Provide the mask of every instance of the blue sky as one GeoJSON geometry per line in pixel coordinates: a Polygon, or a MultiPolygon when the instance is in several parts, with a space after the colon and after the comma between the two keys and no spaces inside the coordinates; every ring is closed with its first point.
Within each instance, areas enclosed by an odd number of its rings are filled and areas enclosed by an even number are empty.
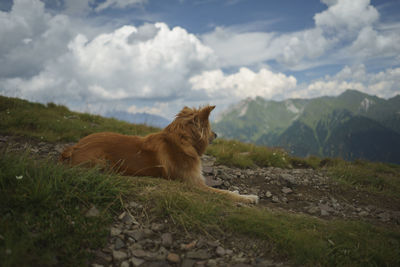
{"type": "Polygon", "coordinates": [[[337,95],[348,89],[354,89],[389,99],[400,92],[400,0],[309,0],[305,1],[287,0],[63,0],[0,0],[0,94],[41,102],[54,102],[66,105],[72,109],[102,114],[110,110],[121,110],[133,113],[144,112],[160,115],[170,118],[184,106],[217,105],[216,113],[245,98],[260,96],[267,99],[308,98],[326,95],[337,95]]]}

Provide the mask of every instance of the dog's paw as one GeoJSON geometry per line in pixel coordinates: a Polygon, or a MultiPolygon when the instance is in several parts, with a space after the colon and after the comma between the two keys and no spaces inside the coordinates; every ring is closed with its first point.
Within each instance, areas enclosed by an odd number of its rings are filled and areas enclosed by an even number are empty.
{"type": "Polygon", "coordinates": [[[242,197],[244,197],[248,203],[253,204],[258,204],[259,202],[259,197],[256,195],[242,195],[242,197]]]}

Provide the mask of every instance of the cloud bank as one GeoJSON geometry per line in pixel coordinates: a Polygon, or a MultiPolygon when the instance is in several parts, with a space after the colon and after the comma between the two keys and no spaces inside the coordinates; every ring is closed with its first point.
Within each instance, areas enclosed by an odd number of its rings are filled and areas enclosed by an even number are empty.
{"type": "Polygon", "coordinates": [[[369,72],[366,66],[369,61],[384,58],[388,66],[400,64],[400,26],[396,24],[386,25],[380,23],[380,13],[368,0],[323,0],[327,8],[314,16],[314,28],[288,33],[246,31],[239,27],[217,27],[211,32],[201,35],[195,35],[180,27],[171,27],[162,22],[139,25],[129,24],[111,29],[88,23],[85,27],[67,14],[76,14],[83,10],[101,12],[110,9],[142,6],[148,4],[147,0],[132,0],[128,1],[108,0],[94,7],[92,0],[65,2],[64,13],[56,14],[45,9],[45,5],[38,0],[15,0],[10,11],[0,11],[0,94],[42,102],[54,102],[64,104],[77,110],[85,110],[89,107],[91,112],[104,113],[111,109],[122,109],[131,112],[148,112],[171,118],[183,105],[199,105],[207,103],[216,103],[222,107],[244,98],[260,96],[265,98],[280,99],[290,97],[315,97],[323,95],[336,95],[349,88],[356,89],[383,97],[391,97],[399,93],[400,68],[388,67],[377,73],[369,72]],[[327,64],[345,65],[339,73],[300,84],[294,74],[288,75],[287,71],[305,70],[327,64]],[[273,69],[271,65],[278,66],[279,71],[273,69]]]}

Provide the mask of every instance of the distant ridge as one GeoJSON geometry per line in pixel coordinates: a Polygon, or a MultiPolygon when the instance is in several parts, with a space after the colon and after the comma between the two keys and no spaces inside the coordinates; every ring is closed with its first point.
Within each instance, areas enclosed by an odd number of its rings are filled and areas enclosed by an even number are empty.
{"type": "Polygon", "coordinates": [[[341,157],[347,160],[362,159],[400,163],[400,95],[387,100],[360,92],[356,90],[348,90],[336,97],[327,96],[311,99],[289,99],[282,101],[271,101],[258,97],[254,99],[246,99],[222,112],[214,123],[214,128],[221,136],[262,145],[281,147],[294,155],[303,157],[310,155],[333,157],[341,157]]]}
{"type": "Polygon", "coordinates": [[[113,111],[109,111],[103,116],[107,117],[114,118],[135,124],[144,124],[148,126],[158,127],[159,128],[163,128],[171,122],[165,118],[161,116],[145,113],[131,113],[123,111],[119,111],[115,110],[113,111]]]}

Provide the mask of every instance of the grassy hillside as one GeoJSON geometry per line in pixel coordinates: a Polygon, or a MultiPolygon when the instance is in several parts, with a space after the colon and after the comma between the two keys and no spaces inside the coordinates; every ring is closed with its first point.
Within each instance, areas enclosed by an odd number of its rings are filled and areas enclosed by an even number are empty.
{"type": "Polygon", "coordinates": [[[62,106],[49,103],[45,105],[37,103],[31,103],[27,101],[15,98],[11,98],[0,96],[0,134],[6,134],[17,135],[37,138],[53,142],[58,141],[76,141],[82,137],[95,132],[112,131],[126,134],[139,135],[144,135],[158,130],[157,128],[149,127],[145,125],[135,125],[113,119],[82,113],[73,112],[62,106]]]}
{"type": "MultiPolygon", "coordinates": [[[[147,206],[148,216],[162,219],[171,219],[174,223],[171,227],[196,233],[207,233],[218,239],[229,236],[252,238],[261,241],[266,252],[287,260],[292,264],[312,266],[398,266],[400,262],[400,230],[398,226],[373,225],[366,222],[340,219],[324,220],[304,214],[295,214],[283,211],[274,211],[263,206],[239,207],[228,201],[223,197],[189,188],[183,184],[154,178],[136,178],[122,177],[112,173],[103,173],[97,170],[85,170],[77,168],[67,168],[52,161],[14,153],[4,150],[0,155],[0,261],[3,266],[44,266],[61,265],[72,266],[87,265],[91,257],[91,251],[104,246],[108,235],[108,225],[124,208],[124,203],[134,200],[147,206]],[[88,212],[93,206],[100,212],[99,216],[88,216],[88,212]]],[[[207,150],[222,164],[244,168],[272,166],[283,168],[303,167],[319,169],[324,168],[345,189],[349,187],[380,195],[391,201],[399,201],[400,189],[400,169],[398,165],[363,162],[349,163],[341,160],[312,158],[303,159],[288,156],[286,152],[233,141],[219,140],[207,150]]],[[[0,128],[2,134],[17,135],[53,142],[58,140],[73,141],[89,133],[106,130],[134,134],[144,134],[157,129],[142,126],[138,126],[86,114],[70,112],[66,108],[51,104],[47,106],[1,97],[0,114],[0,128]]]]}

